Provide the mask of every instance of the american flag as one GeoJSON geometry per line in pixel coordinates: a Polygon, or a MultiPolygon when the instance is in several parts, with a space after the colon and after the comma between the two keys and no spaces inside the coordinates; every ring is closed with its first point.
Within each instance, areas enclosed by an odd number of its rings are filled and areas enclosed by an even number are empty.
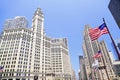
{"type": "Polygon", "coordinates": [[[108,32],[108,30],[105,23],[104,23],[98,27],[90,29],[89,32],[90,37],[92,41],[93,41],[99,38],[101,35],[109,33],[108,32]]]}
{"type": "Polygon", "coordinates": [[[95,58],[100,58],[102,56],[101,51],[97,51],[99,52],[97,53],[92,57],[95,58]]]}
{"type": "Polygon", "coordinates": [[[4,68],[4,66],[0,66],[0,72],[2,72],[4,68]]]}

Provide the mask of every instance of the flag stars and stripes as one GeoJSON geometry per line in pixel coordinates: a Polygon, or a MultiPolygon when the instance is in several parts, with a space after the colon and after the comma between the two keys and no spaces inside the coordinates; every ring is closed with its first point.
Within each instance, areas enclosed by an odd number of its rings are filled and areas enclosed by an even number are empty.
{"type": "Polygon", "coordinates": [[[107,27],[105,23],[104,23],[98,27],[94,28],[89,30],[89,35],[92,41],[93,41],[99,38],[101,35],[109,33],[108,32],[108,31],[107,27]]]}
{"type": "Polygon", "coordinates": [[[92,57],[95,58],[100,58],[102,56],[101,51],[97,51],[99,52],[97,53],[92,57]]]}

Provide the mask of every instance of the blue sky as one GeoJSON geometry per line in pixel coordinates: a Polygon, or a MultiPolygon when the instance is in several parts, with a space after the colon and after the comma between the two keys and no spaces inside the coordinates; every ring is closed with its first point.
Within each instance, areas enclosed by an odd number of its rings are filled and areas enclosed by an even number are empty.
{"type": "MultiPolygon", "coordinates": [[[[46,32],[48,36],[53,37],[59,38],[63,37],[67,37],[68,39],[69,49],[72,65],[77,75],[79,68],[79,58],[78,60],[79,55],[83,55],[82,46],[83,39],[83,35],[84,25],[88,24],[93,27],[96,27],[102,24],[103,23],[102,18],[104,17],[112,35],[114,39],[116,39],[120,37],[119,34],[120,31],[117,26],[109,10],[108,9],[108,4],[110,0],[2,0],[0,3],[0,30],[1,32],[3,27],[5,19],[13,18],[16,16],[24,16],[28,19],[29,23],[29,27],[31,27],[31,23],[34,12],[37,8],[38,7],[40,7],[42,10],[44,14],[45,19],[44,26],[45,32],[46,32]]],[[[111,49],[110,46],[111,46],[111,42],[108,35],[104,35],[98,40],[103,40],[107,41],[107,45],[109,46],[109,49],[111,49]]]]}

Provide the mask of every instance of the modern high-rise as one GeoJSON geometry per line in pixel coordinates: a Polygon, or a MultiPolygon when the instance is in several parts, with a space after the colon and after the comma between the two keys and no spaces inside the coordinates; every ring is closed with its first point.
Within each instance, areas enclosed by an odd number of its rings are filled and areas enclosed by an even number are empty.
{"type": "MultiPolygon", "coordinates": [[[[120,80],[120,61],[115,59],[113,59],[111,58],[114,71],[116,76],[119,77],[120,80]]],[[[115,42],[118,52],[120,53],[120,39],[116,39],[115,42]]],[[[115,57],[116,59],[117,54],[115,57]]]]}
{"type": "Polygon", "coordinates": [[[32,27],[30,28],[27,27],[28,24],[26,19],[23,17],[16,17],[14,21],[14,19],[10,20],[7,20],[7,22],[5,22],[4,29],[0,41],[0,66],[4,66],[4,69],[2,73],[1,79],[4,80],[46,80],[53,80],[57,78],[62,79],[66,79],[70,80],[72,75],[72,71],[69,54],[67,42],[67,39],[65,38],[59,38],[57,39],[51,38],[47,36],[46,35],[44,31],[44,16],[40,8],[37,8],[37,9],[34,14],[32,21],[32,27]],[[62,73],[62,77],[61,75],[62,73]]]}
{"type": "Polygon", "coordinates": [[[116,22],[120,29],[120,0],[110,0],[109,6],[108,7],[110,11],[116,22]]]}
{"type": "Polygon", "coordinates": [[[116,39],[115,42],[117,48],[120,54],[120,39],[116,39]]]}
{"type": "Polygon", "coordinates": [[[115,75],[115,77],[119,80],[120,80],[120,61],[114,61],[112,64],[115,75]]]}

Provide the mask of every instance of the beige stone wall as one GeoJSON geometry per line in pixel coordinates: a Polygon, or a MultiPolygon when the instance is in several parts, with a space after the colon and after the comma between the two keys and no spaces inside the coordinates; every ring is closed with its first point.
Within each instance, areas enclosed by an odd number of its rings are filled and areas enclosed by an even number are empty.
{"type": "Polygon", "coordinates": [[[53,76],[46,76],[46,80],[55,80],[55,77],[53,76]]]}

